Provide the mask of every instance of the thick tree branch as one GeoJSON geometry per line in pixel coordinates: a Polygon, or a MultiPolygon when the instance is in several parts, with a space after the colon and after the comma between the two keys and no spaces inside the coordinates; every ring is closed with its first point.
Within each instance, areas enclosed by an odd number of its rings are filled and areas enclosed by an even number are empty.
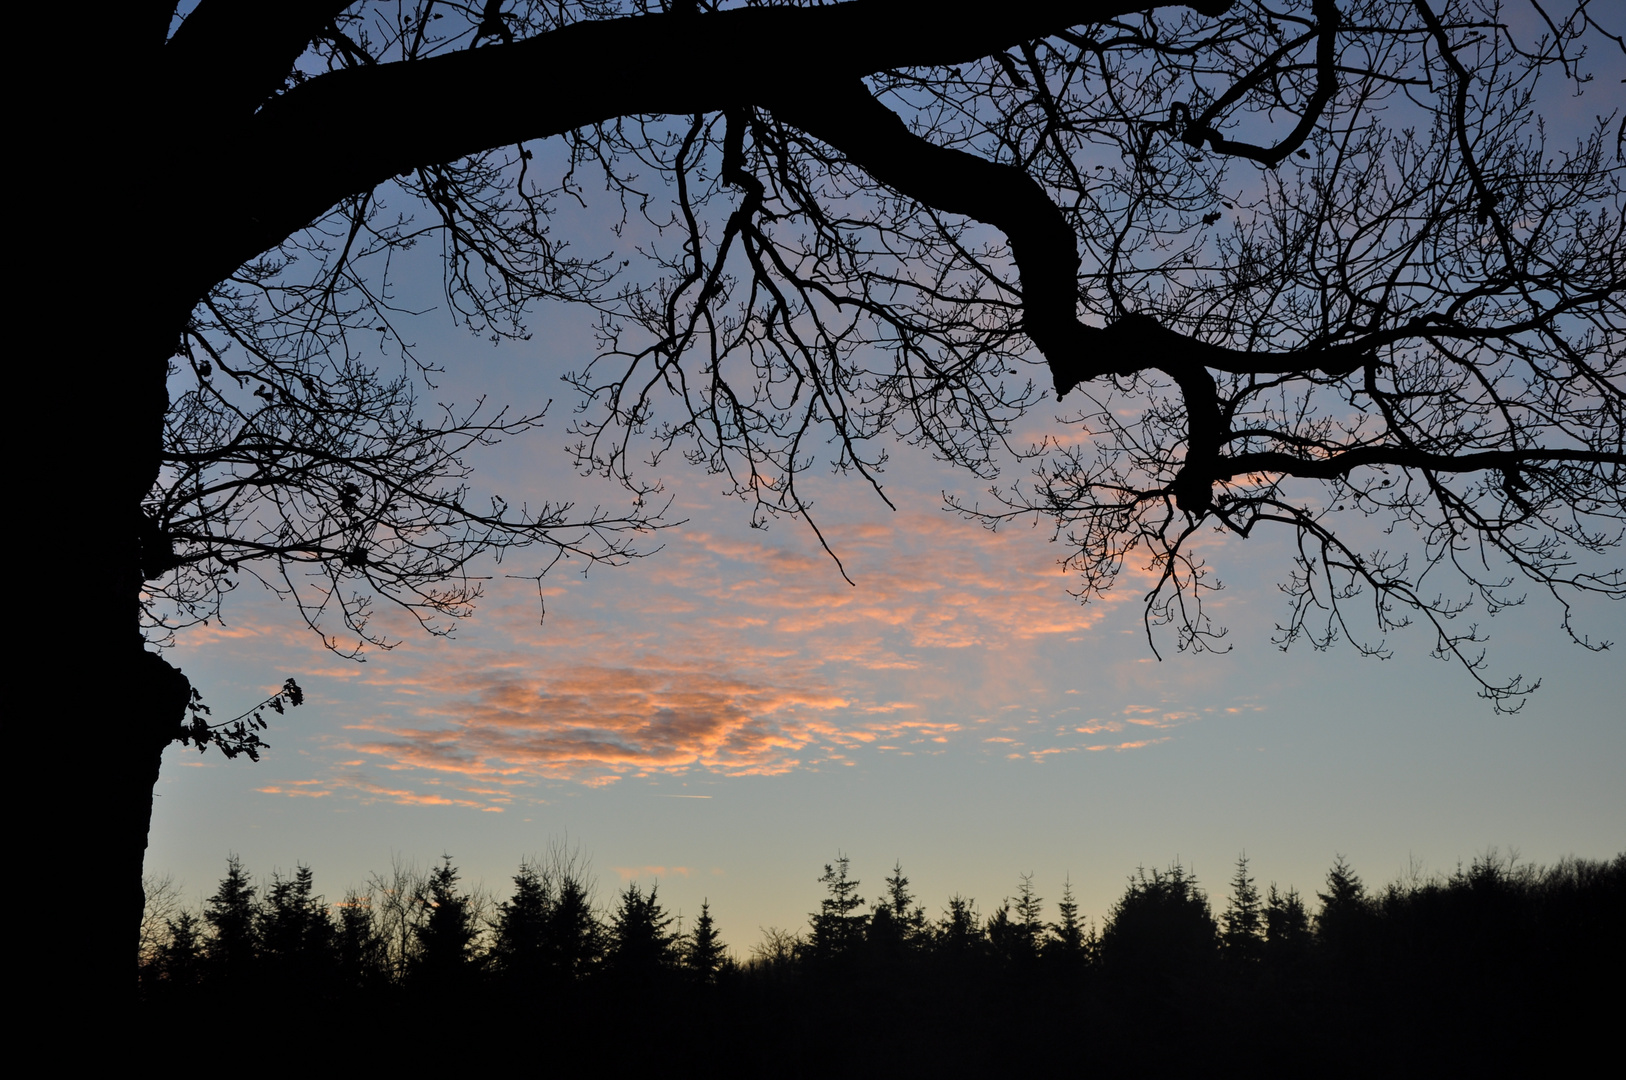
{"type": "MultiPolygon", "coordinates": [[[[627,115],[703,113],[762,102],[782,92],[789,72],[814,72],[821,83],[859,77],[887,69],[958,64],[1078,25],[1175,4],[1144,0],[1017,0],[964,17],[946,18],[941,7],[921,0],[854,0],[813,8],[752,7],[709,14],[644,16],[577,23],[518,43],[322,75],[268,103],[241,131],[227,132],[217,163],[223,180],[195,235],[190,291],[197,295],[344,199],[427,163],[446,162],[496,146],[549,137],[627,115]],[[696,57],[727,57],[727,62],[694,63],[696,57]],[[907,32],[881,33],[879,27],[907,28],[907,32]]],[[[1198,10],[1221,11],[1227,4],[1206,4],[1198,10]]]]}
{"type": "Polygon", "coordinates": [[[1487,451],[1461,454],[1440,454],[1402,446],[1385,445],[1359,447],[1319,459],[1306,458],[1280,452],[1257,452],[1217,458],[1216,479],[1226,479],[1252,473],[1280,473],[1311,479],[1340,479],[1358,468],[1387,466],[1399,468],[1455,473],[1494,470],[1516,472],[1521,466],[1563,464],[1611,464],[1626,467],[1626,453],[1577,449],[1550,449],[1487,451]]]}
{"type": "Polygon", "coordinates": [[[288,0],[276,3],[245,3],[240,0],[205,0],[182,22],[164,49],[163,63],[172,105],[191,121],[205,120],[212,123],[247,118],[284,86],[296,62],[313,41],[349,4],[349,0],[288,0]]]}

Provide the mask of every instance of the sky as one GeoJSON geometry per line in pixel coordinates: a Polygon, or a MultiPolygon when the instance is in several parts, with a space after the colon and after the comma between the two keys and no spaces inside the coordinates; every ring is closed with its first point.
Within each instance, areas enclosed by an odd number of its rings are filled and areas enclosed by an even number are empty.
{"type": "MultiPolygon", "coordinates": [[[[700,470],[667,473],[676,526],[649,541],[660,549],[623,567],[558,565],[537,585],[526,552],[499,567],[476,614],[443,640],[383,614],[399,645],[356,662],[329,653],[289,607],[250,582],[229,598],[224,622],[183,632],[170,655],[218,712],[229,716],[295,676],[307,693],[304,706],[274,718],[261,763],[171,746],[158,787],[147,872],[174,877],[193,901],[210,892],[231,852],[259,875],[312,865],[319,888],[335,899],[396,859],[424,865],[449,853],[468,880],[502,896],[519,861],[565,845],[589,857],[605,903],[629,881],[656,884],[670,908],[692,915],[708,899],[728,941],[743,954],[766,926],[799,929],[819,901],[822,865],[845,853],[870,898],[898,862],[934,916],[956,892],[995,907],[1027,872],[1052,904],[1066,882],[1099,921],[1135,868],[1182,862],[1219,895],[1243,852],[1258,878],[1313,891],[1338,853],[1375,885],[1409,872],[1442,872],[1494,848],[1536,862],[1626,851],[1626,730],[1619,705],[1626,683],[1617,653],[1589,654],[1562,639],[1555,610],[1535,603],[1487,620],[1494,671],[1540,677],[1544,684],[1517,716],[1496,716],[1461,670],[1432,659],[1422,632],[1398,634],[1390,661],[1272,644],[1287,553],[1277,536],[1214,543],[1206,550],[1225,586],[1215,608],[1232,651],[1194,656],[1147,645],[1135,572],[1103,601],[1079,604],[1048,533],[1018,526],[993,532],[944,510],[943,493],[975,495],[978,485],[903,445],[882,477],[895,512],[859,482],[812,477],[815,513],[855,584],[848,585],[807,527],[787,520],[762,530],[700,470]]],[[[532,342],[496,348],[429,324],[420,343],[448,361],[441,399],[467,401],[477,392],[532,407],[562,393],[556,379],[588,342],[579,316],[545,312],[532,342]]],[[[619,497],[571,472],[561,422],[483,453],[474,479],[515,499],[619,497]]],[[[1626,611],[1601,603],[1581,610],[1581,625],[1597,638],[1626,638],[1626,611]]]]}
{"type": "MultiPolygon", "coordinates": [[[[1313,893],[1338,854],[1374,885],[1408,874],[1445,872],[1492,849],[1538,863],[1626,851],[1626,670],[1619,652],[1587,653],[1563,637],[1556,608],[1533,600],[1485,621],[1492,674],[1522,673],[1543,683],[1517,716],[1496,715],[1461,669],[1428,656],[1432,640],[1419,629],[1394,635],[1391,660],[1271,643],[1285,611],[1286,536],[1216,539],[1203,550],[1226,586],[1213,603],[1229,653],[1153,655],[1140,620],[1143,573],[1131,568],[1108,597],[1081,606],[1048,532],[1019,526],[993,532],[944,510],[944,494],[976,499],[984,485],[900,444],[882,478],[894,511],[859,481],[808,476],[819,524],[854,582],[849,585],[808,528],[788,519],[763,530],[703,472],[672,465],[662,478],[680,524],[647,541],[652,554],[619,567],[559,564],[538,584],[524,579],[543,558],[520,552],[495,571],[476,614],[437,639],[384,611],[397,647],[352,662],[327,651],[290,608],[250,581],[228,598],[224,622],[183,631],[169,653],[219,715],[233,715],[296,677],[306,704],[274,719],[259,764],[172,744],[163,761],[147,859],[149,876],[171,876],[194,903],[211,892],[232,852],[261,877],[307,863],[330,900],[398,860],[424,865],[450,854],[467,881],[501,897],[520,860],[565,846],[589,858],[603,903],[628,882],[657,883],[667,907],[691,916],[708,900],[726,940],[743,955],[767,926],[800,930],[818,903],[823,865],[844,854],[871,901],[897,862],[933,917],[958,893],[988,912],[1030,875],[1051,916],[1065,882],[1098,923],[1136,868],[1183,863],[1218,897],[1244,852],[1257,879],[1313,893]]],[[[619,490],[576,476],[564,448],[571,393],[558,379],[592,353],[590,329],[578,311],[539,310],[532,341],[492,348],[432,312],[413,327],[421,352],[447,368],[430,400],[466,404],[482,394],[524,410],[555,402],[545,429],[478,454],[474,486],[533,504],[562,497],[623,506],[619,490]]],[[[1594,638],[1626,642],[1626,608],[1596,602],[1578,608],[1577,624],[1594,638]]],[[[403,270],[402,306],[434,308],[435,267],[403,270]]],[[[1054,412],[1039,408],[1022,433],[1054,429],[1054,412]]],[[[1558,109],[1591,114],[1598,99],[1570,99],[1558,109]]]]}

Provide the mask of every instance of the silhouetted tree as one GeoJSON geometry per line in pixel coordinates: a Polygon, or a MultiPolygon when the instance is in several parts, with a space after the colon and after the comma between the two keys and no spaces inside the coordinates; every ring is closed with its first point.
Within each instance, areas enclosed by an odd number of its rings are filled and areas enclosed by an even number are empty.
{"type": "Polygon", "coordinates": [[[479,931],[471,906],[473,897],[458,890],[458,873],[449,855],[429,875],[423,898],[428,910],[426,918],[416,928],[418,950],[414,960],[412,976],[419,983],[437,990],[453,990],[469,980],[475,960],[474,947],[479,931]]]}
{"type": "Polygon", "coordinates": [[[138,954],[143,969],[152,967],[159,947],[169,936],[168,924],[181,912],[181,896],[173,877],[167,874],[163,876],[146,876],[142,883],[145,899],[138,950],[138,954]]]}
{"type": "Polygon", "coordinates": [[[206,951],[211,976],[229,986],[245,984],[256,971],[259,949],[259,906],[256,899],[257,891],[236,854],[228,856],[227,872],[205,904],[204,919],[210,930],[206,951]]]}
{"type": "Polygon", "coordinates": [[[509,899],[498,904],[490,956],[491,968],[497,976],[521,987],[535,987],[548,969],[547,942],[554,901],[551,884],[538,866],[523,860],[513,880],[514,891],[509,899]]]}
{"type": "Polygon", "coordinates": [[[428,916],[428,878],[414,866],[395,856],[388,875],[375,872],[369,878],[369,909],[370,921],[383,945],[391,981],[399,983],[405,980],[419,948],[419,931],[428,916]]]}
{"type": "Polygon", "coordinates": [[[197,918],[191,912],[182,910],[172,919],[166,920],[167,938],[156,946],[154,960],[157,977],[165,991],[184,993],[196,987],[204,975],[205,953],[202,929],[197,918]]]}
{"type": "Polygon", "coordinates": [[[1138,870],[1130,879],[1126,893],[1112,906],[1101,939],[1101,957],[1107,972],[1138,983],[1165,977],[1186,977],[1201,969],[1217,955],[1218,931],[1206,897],[1193,876],[1178,862],[1166,872],[1138,870]]]}
{"type": "Polygon", "coordinates": [[[1361,939],[1372,911],[1365,887],[1344,856],[1338,855],[1326,878],[1326,892],[1317,892],[1321,907],[1315,918],[1315,931],[1322,945],[1335,954],[1347,954],[1360,948],[1361,939]]]}
{"type": "Polygon", "coordinates": [[[701,909],[692,929],[681,944],[682,965],[694,980],[704,986],[714,985],[728,966],[728,952],[709,910],[709,901],[703,900],[701,909]]]}
{"type": "Polygon", "coordinates": [[[771,926],[762,929],[762,939],[751,948],[747,969],[755,974],[778,980],[785,979],[793,973],[798,964],[806,959],[807,950],[805,941],[794,932],[771,926]]]}
{"type": "Polygon", "coordinates": [[[1235,963],[1249,964],[1256,963],[1262,955],[1266,932],[1265,917],[1260,895],[1253,878],[1248,872],[1248,861],[1245,854],[1239,857],[1231,885],[1231,892],[1225,909],[1221,916],[1221,945],[1226,958],[1235,963]]]}
{"type": "Polygon", "coordinates": [[[336,947],[336,929],[327,906],[322,897],[313,894],[313,872],[308,866],[300,865],[291,879],[275,873],[258,912],[258,931],[262,960],[267,976],[283,990],[301,986],[308,990],[323,988],[335,973],[336,947]]]}
{"type": "Polygon", "coordinates": [[[340,984],[351,992],[375,991],[388,982],[390,974],[387,945],[376,922],[370,895],[350,890],[339,906],[335,940],[336,965],[340,984]]]}
{"type": "Polygon", "coordinates": [[[934,943],[940,955],[953,961],[967,961],[982,955],[987,942],[980,917],[973,900],[956,894],[950,898],[943,915],[938,921],[934,943]]]}
{"type": "Polygon", "coordinates": [[[1043,944],[1044,956],[1066,972],[1074,972],[1091,962],[1095,944],[1093,931],[1080,919],[1078,906],[1069,878],[1065,879],[1061,898],[1057,904],[1058,920],[1049,926],[1049,934],[1043,944]]]}
{"type": "Polygon", "coordinates": [[[1278,961],[1295,958],[1303,953],[1313,941],[1310,917],[1296,888],[1290,888],[1284,893],[1279,891],[1274,881],[1269,887],[1264,910],[1266,945],[1268,953],[1278,961]]]}
{"type": "MultiPolygon", "coordinates": [[[[807,514],[797,479],[826,435],[836,467],[873,478],[889,431],[987,477],[1019,417],[1044,400],[1023,369],[1069,398],[1090,438],[1045,439],[1034,489],[1002,491],[1010,512],[1060,522],[1090,595],[1109,587],[1127,557],[1154,567],[1147,616],[1193,648],[1217,632],[1194,601],[1209,583],[1194,545],[1210,532],[1284,526],[1295,538],[1285,639],[1323,647],[1352,632],[1357,595],[1377,622],[1356,645],[1375,651],[1399,620],[1416,617],[1497,701],[1516,701],[1528,681],[1486,677],[1460,605],[1514,600],[1520,578],[1561,599],[1626,590],[1610,560],[1623,514],[1621,163],[1607,117],[1560,149],[1536,122],[1542,74],[1570,76],[1596,22],[1578,0],[1525,41],[1487,0],[1210,0],[1012,1],[960,19],[918,0],[754,4],[301,2],[257,6],[207,0],[194,6],[120,4],[74,23],[74,44],[22,128],[21,159],[64,163],[96,145],[130,207],[113,242],[105,230],[106,171],[72,169],[36,194],[22,352],[53,356],[67,327],[89,340],[74,360],[75,421],[94,438],[101,526],[51,538],[63,564],[99,569],[64,577],[34,649],[69,640],[126,702],[111,752],[92,755],[85,822],[64,822],[64,836],[112,831],[126,911],[98,942],[103,985],[130,978],[142,854],[161,751],[177,734],[190,687],[143,646],[144,596],[209,606],[220,578],[260,567],[319,624],[332,615],[352,642],[369,633],[350,597],[394,596],[426,616],[455,615],[472,596],[464,553],[513,541],[613,555],[590,512],[562,531],[551,510],[475,509],[461,491],[461,446],[493,432],[463,410],[438,423],[415,420],[402,383],[374,375],[361,350],[384,341],[382,362],[407,364],[387,268],[420,238],[440,240],[452,316],[487,337],[523,336],[528,306],[548,298],[585,304],[603,314],[603,351],[578,368],[580,464],[648,492],[635,463],[679,443],[764,513],[807,514]],[[548,216],[554,201],[583,197],[594,166],[618,204],[677,235],[668,243],[624,241],[639,260],[576,255],[548,216]],[[86,307],[84,254],[110,245],[139,270],[86,307]],[[1394,523],[1390,553],[1358,547],[1365,514],[1394,523]],[[1458,595],[1434,591],[1439,569],[1461,574],[1458,595]]],[[[41,507],[82,481],[82,462],[63,455],[33,470],[23,504],[41,507]]],[[[18,445],[54,446],[61,417],[39,408],[18,445]]],[[[61,366],[36,364],[24,398],[52,401],[61,366]]],[[[43,8],[34,38],[60,31],[43,8]]],[[[23,707],[46,714],[45,687],[23,707]]]]}
{"type": "Polygon", "coordinates": [[[1043,942],[1045,927],[1042,917],[1042,900],[1034,892],[1031,873],[1021,875],[1018,895],[1014,903],[1008,898],[988,917],[985,931],[992,949],[1008,965],[1027,965],[1036,960],[1043,942]]]}
{"type": "Polygon", "coordinates": [[[629,882],[620,897],[608,928],[605,961],[610,974],[622,979],[648,981],[676,968],[679,959],[677,935],[670,930],[674,917],[664,911],[658,900],[658,885],[652,885],[647,895],[641,892],[636,882],[629,882]]]}
{"type": "Polygon", "coordinates": [[[910,891],[910,881],[904,874],[899,860],[890,875],[884,879],[883,897],[871,913],[867,934],[872,947],[878,955],[896,959],[925,945],[929,936],[926,913],[910,891]]]}
{"type": "Polygon", "coordinates": [[[861,912],[865,901],[858,893],[859,881],[850,876],[850,859],[840,854],[834,864],[826,864],[818,882],[826,887],[827,895],[821,902],[819,912],[810,915],[811,932],[809,942],[812,957],[819,961],[832,961],[847,955],[863,941],[868,918],[861,912]]]}
{"type": "Polygon", "coordinates": [[[546,948],[549,965],[556,978],[566,981],[581,979],[595,972],[602,960],[605,946],[604,929],[593,910],[589,887],[576,870],[566,866],[558,875],[558,893],[547,923],[546,948]]]}

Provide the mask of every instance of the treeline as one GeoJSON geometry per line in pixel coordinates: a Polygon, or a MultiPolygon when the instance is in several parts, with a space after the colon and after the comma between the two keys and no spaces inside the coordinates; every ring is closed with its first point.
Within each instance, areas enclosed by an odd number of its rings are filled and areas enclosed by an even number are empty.
{"type": "MultiPolygon", "coordinates": [[[[541,863],[523,863],[500,903],[463,884],[450,857],[427,873],[398,865],[332,905],[317,892],[308,866],[258,887],[236,858],[200,912],[182,909],[164,884],[153,886],[139,969],[147,1007],[180,1015],[211,1002],[253,1000],[411,1030],[418,1016],[503,1018],[482,1052],[500,1055],[539,1023],[570,1031],[582,1048],[607,1039],[618,1057],[656,1061],[709,1024],[727,1028],[727,1055],[712,1068],[770,1057],[790,1073],[839,1049],[881,1068],[1003,1068],[1020,1062],[1125,1064],[1151,1052],[1165,1065],[1236,1062],[1352,1072],[1400,1054],[1450,1065],[1504,1062],[1514,1048],[1602,1033],[1619,1008],[1626,921],[1626,854],[1607,862],[1571,859],[1545,869],[1487,855],[1449,875],[1410,878],[1370,890],[1341,857],[1312,897],[1258,882],[1240,858],[1218,910],[1185,867],[1136,872],[1100,927],[1081,916],[1069,885],[1050,909],[1025,875],[1012,896],[983,913],[970,898],[954,896],[932,917],[896,865],[871,901],[844,856],[823,869],[823,899],[802,931],[768,930],[743,960],[727,950],[707,904],[683,927],[651,888],[629,884],[601,909],[582,860],[559,853],[541,863]]],[[[350,1029],[316,1026],[306,1037],[342,1039],[350,1029]]]]}

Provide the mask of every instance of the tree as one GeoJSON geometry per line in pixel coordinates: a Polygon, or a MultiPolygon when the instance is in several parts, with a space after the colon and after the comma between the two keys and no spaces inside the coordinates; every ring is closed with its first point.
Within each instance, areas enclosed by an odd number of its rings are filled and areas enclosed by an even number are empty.
{"type": "Polygon", "coordinates": [[[987,940],[974,900],[957,894],[949,899],[948,905],[938,923],[934,942],[940,954],[955,962],[968,963],[981,955],[987,940]]]}
{"type": "Polygon", "coordinates": [[[546,945],[549,921],[555,904],[552,882],[534,862],[525,860],[513,879],[514,891],[509,899],[498,904],[490,957],[492,969],[497,976],[522,988],[535,988],[546,972],[546,945]]]}
{"type": "Polygon", "coordinates": [[[344,989],[352,993],[375,990],[389,979],[389,949],[375,918],[371,895],[350,890],[339,906],[335,942],[339,980],[344,989]]]}
{"type": "Polygon", "coordinates": [[[170,926],[183,907],[179,888],[171,875],[160,877],[150,876],[143,879],[145,902],[138,949],[138,957],[143,968],[150,968],[155,964],[159,948],[173,935],[170,926]]]}
{"type": "Polygon", "coordinates": [[[557,900],[552,909],[547,928],[546,953],[553,977],[567,984],[585,978],[598,969],[604,955],[604,930],[593,909],[591,884],[579,863],[555,860],[558,883],[557,900]]]}
{"type": "Polygon", "coordinates": [[[657,898],[658,885],[652,885],[647,895],[641,892],[636,882],[630,882],[622,894],[608,930],[605,962],[610,973],[620,978],[633,981],[650,981],[675,968],[678,961],[678,936],[669,929],[675,918],[663,909],[657,898]]]}
{"type": "Polygon", "coordinates": [[[264,966],[271,981],[281,984],[280,989],[303,988],[307,990],[324,987],[334,973],[336,928],[325,900],[314,892],[313,873],[309,866],[299,865],[291,879],[275,873],[258,913],[258,933],[264,966]]]}
{"type": "Polygon", "coordinates": [[[1269,887],[1264,912],[1267,953],[1278,961],[1290,961],[1302,955],[1313,939],[1309,915],[1296,888],[1290,888],[1284,893],[1279,891],[1274,882],[1269,887]]]}
{"type": "MultiPolygon", "coordinates": [[[[389,979],[398,984],[405,980],[417,954],[421,930],[429,911],[426,899],[429,891],[427,875],[394,855],[388,876],[377,872],[370,874],[367,899],[367,921],[380,942],[389,979]]],[[[356,930],[362,929],[358,915],[356,930]]]]}
{"type": "MultiPolygon", "coordinates": [[[[836,467],[879,483],[883,437],[895,434],[992,479],[1017,419],[1055,391],[1073,428],[1032,448],[1037,477],[967,511],[993,524],[1036,513],[1070,541],[1086,598],[1109,587],[1127,561],[1152,567],[1147,626],[1169,625],[1179,646],[1206,649],[1221,632],[1203,613],[1205,535],[1284,527],[1296,542],[1281,642],[1386,651],[1391,630],[1418,619],[1498,704],[1515,705],[1530,680],[1485,672],[1472,613],[1518,602],[1525,583],[1554,596],[1573,637],[1599,648],[1568,616],[1577,596],[1620,598],[1623,372],[1621,153],[1613,115],[1563,143],[1536,123],[1541,90],[1556,79],[1582,89],[1588,41],[1614,46],[1583,0],[1523,31],[1490,0],[1189,0],[1016,0],[960,19],[918,0],[726,4],[714,0],[360,4],[311,0],[260,7],[206,0],[179,16],[173,3],[131,3],[80,21],[24,124],[22,155],[52,176],[37,194],[22,354],[54,358],[77,329],[66,363],[31,364],[26,401],[55,401],[72,369],[72,410],[96,460],[49,456],[25,479],[27,506],[44,508],[85,489],[99,526],[58,529],[49,546],[63,566],[36,649],[71,647],[124,707],[105,751],[87,756],[83,834],[107,834],[127,901],[84,947],[107,992],[128,981],[152,791],[164,746],[177,737],[191,687],[144,644],[153,619],[203,616],[241,573],[277,584],[338,648],[365,641],[368,597],[399,601],[431,623],[467,611],[473,554],[520,543],[614,559],[650,516],[639,460],[678,447],[766,514],[808,515],[796,481],[826,438],[836,467]],[[521,336],[537,302],[585,303],[602,315],[603,352],[579,367],[578,463],[631,486],[628,514],[481,507],[463,489],[462,449],[539,420],[468,408],[416,419],[411,389],[366,358],[413,369],[388,271],[419,240],[440,241],[451,313],[482,336],[521,336]],[[642,261],[568,247],[549,214],[603,180],[642,261]],[[86,254],[131,269],[92,292],[86,254]]],[[[34,406],[26,445],[58,446],[62,416],[34,406]]]]}
{"type": "Polygon", "coordinates": [[[925,944],[929,936],[925,908],[917,903],[909,887],[909,879],[903,875],[900,861],[895,863],[892,873],[884,879],[884,898],[873,910],[867,932],[869,939],[882,955],[899,956],[920,948],[925,944]]]}
{"type": "Polygon", "coordinates": [[[1031,873],[1021,874],[1018,895],[1013,905],[1008,897],[987,920],[986,933],[995,952],[1009,965],[1029,964],[1038,957],[1043,941],[1045,926],[1042,920],[1042,899],[1034,893],[1031,873]]]}
{"type": "Polygon", "coordinates": [[[1349,957],[1360,950],[1362,934],[1372,915],[1372,905],[1364,884],[1341,853],[1327,873],[1327,891],[1316,893],[1322,905],[1315,918],[1316,936],[1331,954],[1349,957]]]}
{"type": "Polygon", "coordinates": [[[701,910],[682,948],[682,964],[694,980],[704,986],[714,985],[722,972],[728,968],[729,962],[727,950],[715,925],[715,921],[709,912],[709,900],[703,900],[701,910]]]}
{"type": "Polygon", "coordinates": [[[1143,988],[1154,988],[1166,981],[1178,982],[1202,971],[1217,956],[1218,932],[1208,901],[1194,877],[1178,862],[1166,872],[1138,870],[1125,893],[1111,908],[1100,942],[1102,962],[1108,974],[1143,988]]]}
{"type": "Polygon", "coordinates": [[[834,864],[826,864],[818,882],[826,887],[827,895],[821,902],[820,910],[810,915],[811,932],[809,942],[812,957],[819,961],[829,962],[848,955],[863,941],[868,919],[862,912],[864,900],[858,893],[859,881],[850,877],[850,858],[839,854],[834,864]]]}
{"type": "Polygon", "coordinates": [[[247,983],[256,971],[260,948],[259,932],[260,906],[256,897],[257,891],[236,854],[228,856],[227,872],[205,904],[204,921],[211,931],[205,949],[211,976],[228,988],[238,988],[247,983]]]}
{"type": "Polygon", "coordinates": [[[1095,946],[1094,931],[1080,919],[1078,905],[1068,877],[1064,882],[1062,897],[1057,903],[1059,919],[1048,927],[1050,932],[1043,945],[1044,953],[1066,971],[1090,963],[1095,946]]]}
{"type": "Polygon", "coordinates": [[[182,910],[173,919],[166,919],[166,937],[155,946],[153,966],[163,992],[184,994],[196,987],[203,976],[205,956],[202,929],[197,918],[189,911],[182,910]]]}
{"type": "Polygon", "coordinates": [[[427,916],[416,928],[417,947],[412,973],[434,992],[452,991],[467,982],[476,959],[475,946],[479,933],[473,897],[458,890],[458,873],[448,854],[440,866],[431,871],[423,895],[427,916]]]}
{"type": "Polygon", "coordinates": [[[1239,857],[1231,885],[1231,893],[1221,917],[1221,947],[1227,959],[1237,963],[1250,964],[1257,962],[1262,955],[1266,929],[1265,913],[1255,881],[1249,873],[1247,856],[1243,854],[1239,857]]]}

